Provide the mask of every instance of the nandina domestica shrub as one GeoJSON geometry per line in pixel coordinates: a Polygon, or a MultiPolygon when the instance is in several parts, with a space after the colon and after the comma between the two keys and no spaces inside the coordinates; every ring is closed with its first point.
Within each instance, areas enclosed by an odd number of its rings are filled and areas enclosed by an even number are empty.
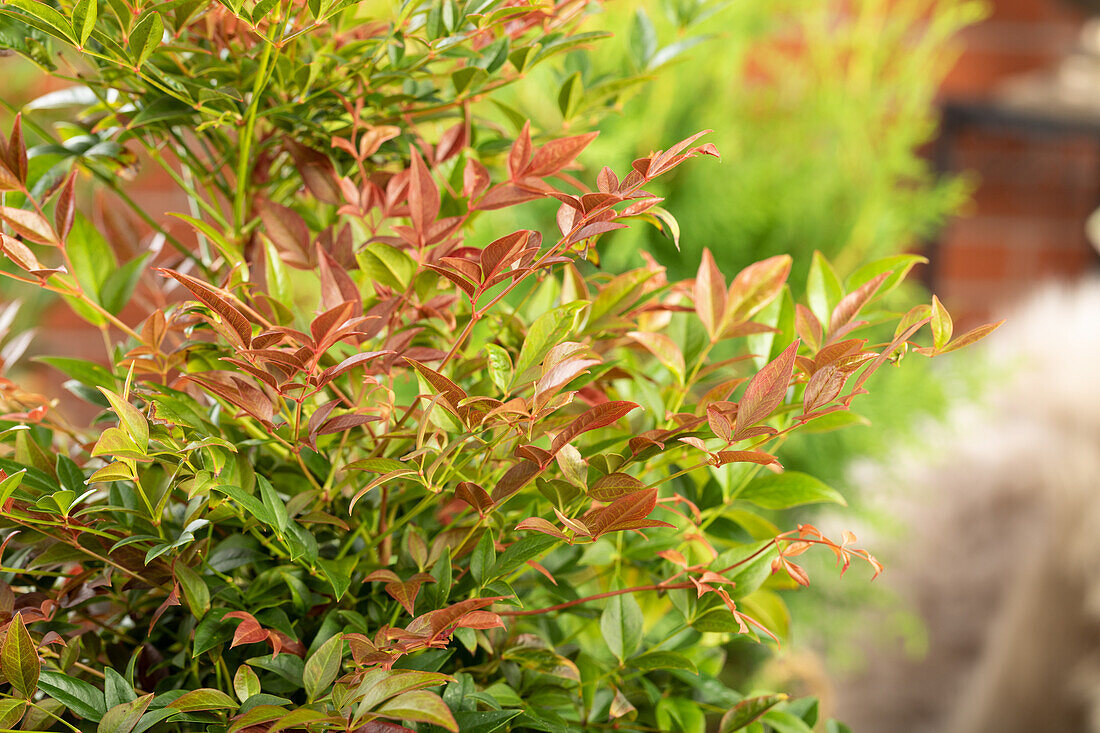
{"type": "MultiPolygon", "coordinates": [[[[937,300],[894,315],[877,306],[916,261],[902,257],[865,265],[841,281],[822,258],[811,271],[807,305],[795,304],[786,285],[791,258],[776,256],[726,278],[706,251],[694,281],[669,282],[658,265],[607,274],[590,263],[602,238],[634,221],[676,231],[652,189],[660,176],[693,158],[718,154],[699,134],[634,161],[629,170],[571,174],[592,133],[537,138],[521,120],[515,135],[481,113],[485,97],[535,64],[594,38],[578,32],[589,3],[405,3],[394,17],[372,18],[354,2],[44,3],[20,0],[0,6],[5,45],[81,83],[47,106],[74,105],[80,113],[28,151],[21,118],[0,149],[4,275],[55,293],[105,336],[109,365],[61,353],[40,358],[68,375],[71,393],[103,410],[90,429],[67,421],[64,406],[5,381],[0,490],[3,728],[139,733],[146,730],[285,731],[705,730],[808,730],[818,717],[813,701],[786,702],[784,694],[744,695],[720,682],[723,641],[736,634],[771,644],[785,612],[779,590],[810,582],[796,556],[819,545],[845,569],[854,558],[879,567],[849,534],[831,540],[812,526],[775,526],[778,509],[842,498],[811,475],[783,471],[777,448],[796,430],[844,427],[848,407],[877,368],[900,359],[926,324],[932,343],[915,351],[936,356],[980,338],[990,326],[954,338],[950,317],[937,300]],[[78,168],[125,200],[133,148],[168,172],[190,203],[194,240],[174,235],[146,211],[153,245],[118,267],[115,248],[78,210],[78,168]],[[556,233],[520,230],[487,243],[466,235],[484,212],[550,198],[559,204],[556,233]]],[[[556,96],[564,117],[613,93],[572,74],[556,96]]]]}

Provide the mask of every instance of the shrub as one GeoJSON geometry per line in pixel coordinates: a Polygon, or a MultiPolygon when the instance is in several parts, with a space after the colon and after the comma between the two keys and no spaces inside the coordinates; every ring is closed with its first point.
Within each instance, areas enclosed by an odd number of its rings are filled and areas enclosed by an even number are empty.
{"type": "Polygon", "coordinates": [[[783,471],[775,449],[794,431],[840,427],[873,371],[902,357],[920,328],[931,325],[930,355],[953,351],[991,328],[953,337],[950,317],[936,299],[899,317],[877,307],[913,264],[912,257],[868,263],[842,284],[822,257],[811,270],[807,305],[795,305],[786,283],[792,260],[783,254],[746,267],[728,283],[707,251],[694,281],[670,282],[656,263],[621,274],[603,273],[585,260],[602,238],[633,220],[674,228],[651,189],[657,178],[692,158],[718,152],[695,136],[634,161],[628,171],[600,170],[593,189],[568,173],[592,134],[534,140],[527,124],[514,139],[476,113],[477,99],[557,51],[591,39],[576,30],[586,5],[405,4],[396,18],[369,20],[351,2],[165,3],[135,8],[123,0],[55,5],[21,0],[0,7],[21,52],[59,69],[77,65],[84,85],[65,93],[82,107],[81,133],[28,152],[19,119],[0,152],[7,277],[55,292],[103,333],[112,356],[107,367],[66,353],[42,358],[69,376],[71,392],[104,411],[89,431],[73,426],[53,403],[6,380],[0,515],[3,524],[0,670],[10,687],[0,705],[4,728],[96,730],[318,731],[676,729],[701,732],[708,715],[721,716],[720,729],[804,730],[817,720],[813,701],[785,702],[783,694],[745,696],[720,682],[721,642],[731,634],[774,640],[785,616],[778,590],[809,582],[796,556],[819,544],[846,569],[853,558],[879,566],[848,534],[834,541],[810,526],[776,527],[767,512],[842,497],[811,475],[783,471]],[[120,192],[130,161],[125,143],[164,165],[194,206],[195,242],[169,238],[156,272],[186,300],[162,299],[135,328],[119,315],[145,277],[149,251],[118,267],[113,249],[79,213],[73,163],[120,192]],[[485,244],[463,236],[482,213],[541,198],[561,202],[553,237],[525,228],[485,244]],[[881,343],[858,336],[862,329],[897,322],[881,343]],[[72,47],[58,62],[46,49],[57,41],[72,47]]]}

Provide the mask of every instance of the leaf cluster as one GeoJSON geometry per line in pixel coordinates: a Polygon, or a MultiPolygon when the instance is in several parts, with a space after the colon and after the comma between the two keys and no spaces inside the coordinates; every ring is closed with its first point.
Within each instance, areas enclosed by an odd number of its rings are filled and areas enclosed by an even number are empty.
{"type": "Polygon", "coordinates": [[[846,570],[853,558],[880,567],[849,533],[834,541],[810,525],[780,527],[788,507],[844,498],[809,474],[783,470],[778,448],[791,433],[837,429],[855,420],[849,408],[875,371],[906,356],[923,328],[932,338],[914,351],[931,357],[973,342],[990,328],[958,336],[938,299],[899,315],[882,307],[917,258],[897,257],[865,264],[842,282],[824,256],[813,259],[803,304],[791,297],[789,256],[770,257],[727,278],[706,250],[694,279],[673,281],[655,261],[628,272],[605,273],[591,262],[611,233],[635,223],[674,227],[654,190],[660,177],[693,159],[719,154],[699,133],[615,170],[573,175],[592,133],[536,136],[526,122],[512,134],[478,114],[479,97],[520,78],[529,66],[593,39],[579,30],[587,3],[409,3],[381,21],[353,2],[43,3],[21,0],[0,6],[5,22],[22,23],[29,41],[67,45],[83,84],[68,90],[92,136],[163,159],[192,204],[193,240],[136,251],[119,267],[118,248],[79,212],[78,171],[123,192],[126,159],[107,166],[93,156],[27,149],[21,118],[0,147],[2,247],[9,278],[54,292],[103,335],[112,359],[106,367],[65,353],[43,360],[68,375],[71,394],[100,412],[90,430],[73,425],[59,406],[4,379],[0,466],[1,671],[11,690],[0,703],[3,726],[136,733],[147,730],[282,731],[704,730],[709,715],[721,730],[809,730],[818,716],[814,702],[745,696],[719,682],[725,639],[780,640],[786,621],[780,591],[810,582],[796,557],[819,545],[846,570]],[[470,235],[476,218],[538,200],[557,203],[556,231],[519,230],[485,243],[470,235]]]}

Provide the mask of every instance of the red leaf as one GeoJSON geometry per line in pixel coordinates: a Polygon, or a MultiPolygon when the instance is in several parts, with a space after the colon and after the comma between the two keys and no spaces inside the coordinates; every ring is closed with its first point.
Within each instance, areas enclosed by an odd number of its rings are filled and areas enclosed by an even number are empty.
{"type": "Polygon", "coordinates": [[[493,490],[491,496],[494,503],[499,503],[520,489],[532,480],[542,470],[538,464],[528,460],[523,460],[510,468],[504,475],[493,490]]]}
{"type": "Polygon", "coordinates": [[[492,279],[504,269],[512,264],[519,258],[519,254],[527,249],[529,241],[534,237],[536,248],[541,241],[541,234],[528,230],[519,230],[494,241],[485,247],[479,258],[480,274],[480,283],[486,283],[492,279]]]}
{"type": "Polygon", "coordinates": [[[763,465],[779,464],[778,460],[774,455],[761,451],[719,451],[717,454],[720,460],[720,465],[729,463],[740,462],[748,462],[763,465]]]}
{"type": "Polygon", "coordinates": [[[475,210],[494,210],[541,198],[543,194],[522,189],[511,184],[503,184],[494,187],[481,199],[477,203],[475,210]]]}
{"type": "Polygon", "coordinates": [[[463,196],[473,199],[481,195],[488,187],[490,183],[490,178],[487,169],[478,161],[472,158],[468,158],[463,173],[463,196]]]}
{"type": "Polygon", "coordinates": [[[511,179],[515,180],[519,178],[524,174],[530,160],[532,145],[530,135],[530,122],[526,121],[519,136],[513,144],[508,156],[508,163],[511,179]]]}
{"type": "Polygon", "coordinates": [[[439,191],[427,167],[419,154],[415,149],[411,149],[411,160],[408,200],[412,225],[421,238],[422,242],[426,240],[429,227],[437,219],[440,207],[440,196],[439,191]]]}
{"type": "Polygon", "coordinates": [[[318,200],[335,206],[341,202],[340,190],[337,177],[331,161],[328,157],[321,153],[298,143],[291,138],[287,138],[285,144],[293,159],[296,168],[303,182],[308,189],[318,200]]]}
{"type": "Polygon", "coordinates": [[[947,353],[974,343],[990,334],[1002,325],[1006,321],[1002,320],[997,322],[980,326],[960,336],[952,341],[945,347],[939,351],[940,354],[947,353]]]}
{"type": "Polygon", "coordinates": [[[355,414],[346,414],[335,417],[329,420],[319,427],[313,435],[317,436],[345,431],[361,425],[380,420],[378,416],[355,414]]]}
{"type": "Polygon", "coordinates": [[[607,532],[656,526],[673,526],[667,523],[645,519],[655,509],[658,489],[653,489],[632,493],[618,499],[610,505],[594,511],[584,517],[584,522],[595,538],[607,532]]]}
{"type": "Polygon", "coordinates": [[[555,453],[580,434],[612,424],[640,405],[633,402],[625,401],[609,401],[590,408],[579,416],[552,440],[551,453],[555,453]]]}
{"type": "Polygon", "coordinates": [[[626,228],[626,224],[607,221],[600,221],[585,225],[568,237],[565,244],[570,245],[588,238],[593,237],[611,231],[619,229],[626,228]]]}
{"type": "Polygon", "coordinates": [[[320,281],[323,307],[331,308],[347,301],[353,301],[355,305],[352,312],[362,312],[362,300],[359,290],[354,281],[345,269],[318,243],[317,248],[319,256],[319,277],[320,281]]]}
{"type": "Polygon", "coordinates": [[[808,345],[811,350],[815,352],[820,349],[824,335],[821,323],[809,308],[801,304],[797,304],[795,315],[795,328],[802,341],[808,345]]]}
{"type": "Polygon", "coordinates": [[[159,272],[176,280],[182,284],[201,302],[221,317],[237,336],[240,341],[239,345],[246,348],[250,345],[252,333],[249,320],[229,299],[198,279],[169,269],[158,268],[159,272]]]}
{"type": "Polygon", "coordinates": [[[712,341],[716,340],[722,326],[726,311],[727,292],[724,279],[709,249],[704,249],[702,259],[696,277],[693,291],[695,310],[712,341]]]}
{"type": "Polygon", "coordinates": [[[312,266],[309,231],[303,219],[295,212],[289,208],[262,198],[256,205],[260,215],[264,233],[279,250],[288,254],[287,263],[301,268],[306,268],[312,266]]]}
{"type": "Polygon", "coordinates": [[[483,514],[492,507],[493,502],[488,493],[479,485],[473,482],[463,481],[458,484],[455,491],[455,497],[465,502],[480,514],[483,514]]]}
{"type": "Polygon", "coordinates": [[[770,302],[781,292],[791,269],[792,259],[789,255],[778,255],[750,265],[740,272],[731,283],[728,294],[728,307],[731,312],[730,320],[735,323],[747,320],[770,302]]]}
{"type": "Polygon", "coordinates": [[[505,628],[502,618],[498,614],[481,610],[470,612],[464,616],[456,623],[456,627],[461,627],[475,629],[505,628]]]}
{"type": "Polygon", "coordinates": [[[755,375],[750,382],[743,397],[739,403],[736,423],[738,437],[746,429],[767,418],[781,403],[788,389],[793,373],[795,358],[800,342],[796,340],[773,361],[768,364],[755,375]]]}
{"type": "Polygon", "coordinates": [[[62,240],[67,237],[73,225],[75,217],[75,183],[76,171],[74,170],[68,176],[59,194],[54,214],[55,228],[62,240]]]}
{"type": "Polygon", "coordinates": [[[559,538],[563,540],[568,540],[568,537],[551,523],[543,518],[535,517],[522,520],[515,528],[517,531],[522,530],[529,530],[538,532],[559,538]]]}
{"type": "Polygon", "coordinates": [[[832,365],[827,365],[814,373],[807,384],[804,394],[803,403],[803,413],[811,413],[823,407],[834,400],[841,392],[849,374],[832,365]]]}
{"type": "Polygon", "coordinates": [[[598,501],[605,502],[610,502],[643,489],[646,485],[635,477],[624,473],[614,472],[596,480],[588,489],[588,496],[598,501]]]}
{"type": "Polygon", "coordinates": [[[269,632],[261,627],[257,620],[249,613],[241,611],[235,611],[225,614],[224,619],[237,619],[241,621],[236,630],[230,648],[245,644],[265,642],[269,637],[269,632]]]}
{"type": "Polygon", "coordinates": [[[549,176],[558,172],[574,161],[577,156],[584,150],[599,133],[593,132],[587,134],[554,140],[541,147],[535,155],[526,174],[533,176],[549,176]]]}
{"type": "Polygon", "coordinates": [[[830,333],[834,333],[843,326],[849,323],[874,296],[884,281],[891,275],[893,271],[888,271],[880,274],[840,300],[831,314],[829,328],[830,333]]]}

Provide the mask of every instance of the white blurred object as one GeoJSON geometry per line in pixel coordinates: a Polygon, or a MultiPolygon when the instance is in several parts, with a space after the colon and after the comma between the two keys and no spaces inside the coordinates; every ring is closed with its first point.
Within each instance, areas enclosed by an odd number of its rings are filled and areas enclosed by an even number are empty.
{"type": "Polygon", "coordinates": [[[998,388],[986,408],[960,407],[946,425],[929,429],[933,450],[898,458],[889,467],[867,468],[860,479],[867,492],[881,492],[901,475],[907,484],[886,500],[889,508],[912,527],[908,538],[873,538],[867,543],[879,553],[895,557],[881,580],[914,602],[928,626],[929,654],[917,663],[900,655],[873,651],[866,673],[840,687],[841,716],[857,731],[903,733],[1027,733],[1100,731],[1100,339],[1100,281],[1093,279],[1074,286],[1049,286],[1037,292],[983,347],[990,366],[1012,368],[1012,377],[998,388]]]}

